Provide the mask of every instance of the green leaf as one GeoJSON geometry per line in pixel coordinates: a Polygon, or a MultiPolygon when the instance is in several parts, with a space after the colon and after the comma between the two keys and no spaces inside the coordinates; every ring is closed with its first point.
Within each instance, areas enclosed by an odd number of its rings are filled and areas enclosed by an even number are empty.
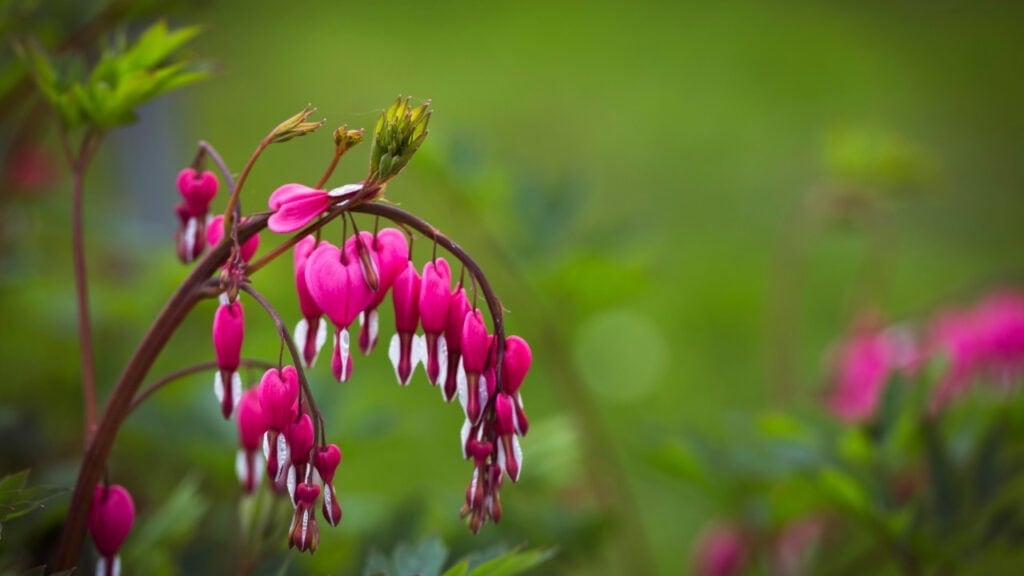
{"type": "Polygon", "coordinates": [[[819,474],[818,480],[825,494],[838,504],[858,513],[865,513],[869,510],[870,502],[866,491],[863,486],[858,483],[854,477],[834,467],[823,469],[819,474]]]}
{"type": "Polygon", "coordinates": [[[431,537],[420,542],[414,547],[406,543],[399,544],[389,558],[377,550],[372,551],[364,571],[364,575],[404,576],[408,575],[433,576],[439,576],[449,552],[447,548],[438,537],[431,537]]]}
{"type": "Polygon", "coordinates": [[[555,554],[555,549],[535,549],[524,551],[514,550],[504,555],[481,564],[469,572],[469,576],[511,576],[523,573],[551,559],[555,554]]]}
{"type": "Polygon", "coordinates": [[[453,566],[443,573],[442,576],[467,576],[469,569],[469,560],[463,560],[453,566]]]}
{"type": "Polygon", "coordinates": [[[0,478],[0,522],[10,521],[44,507],[47,501],[68,491],[66,489],[40,486],[26,488],[29,471],[25,470],[0,478]]]}

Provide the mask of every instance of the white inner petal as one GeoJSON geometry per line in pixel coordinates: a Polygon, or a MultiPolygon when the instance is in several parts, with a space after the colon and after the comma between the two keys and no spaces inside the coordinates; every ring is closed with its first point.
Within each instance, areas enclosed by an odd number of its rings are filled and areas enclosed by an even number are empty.
{"type": "Polygon", "coordinates": [[[460,357],[457,373],[457,392],[460,403],[465,413],[467,411],[468,395],[468,388],[467,377],[464,368],[462,359],[460,357]]]}
{"type": "Polygon", "coordinates": [[[215,373],[214,388],[214,392],[216,397],[219,404],[223,403],[225,393],[225,389],[221,374],[219,370],[215,373]]]}
{"type": "Polygon", "coordinates": [[[437,380],[436,384],[441,388],[442,396],[444,395],[444,387],[447,377],[448,353],[446,340],[443,334],[438,336],[437,343],[437,362],[439,367],[437,380]]]}
{"type": "Polygon", "coordinates": [[[315,352],[309,367],[312,367],[315,363],[322,348],[325,343],[328,336],[328,331],[327,322],[321,317],[318,322],[318,326],[315,344],[315,352]]]}
{"type": "Polygon", "coordinates": [[[237,408],[239,402],[242,394],[242,381],[239,373],[235,371],[232,375],[231,389],[232,391],[232,404],[233,408],[237,408]]]}
{"type": "MultiPolygon", "coordinates": [[[[293,335],[294,342],[299,349],[302,362],[305,363],[304,352],[308,334],[309,326],[307,321],[304,317],[296,324],[293,335]]],[[[311,367],[307,365],[306,368],[311,367]]]]}
{"type": "Polygon", "coordinates": [[[263,434],[263,440],[262,444],[263,450],[263,454],[264,458],[269,458],[270,450],[269,442],[269,438],[270,432],[268,431],[263,434]]]}
{"type": "Polygon", "coordinates": [[[337,525],[337,520],[333,516],[333,509],[331,504],[332,498],[331,490],[325,485],[323,489],[324,495],[324,509],[328,516],[329,522],[333,525],[337,525]]]}
{"type": "Polygon", "coordinates": [[[236,462],[235,468],[237,477],[243,484],[246,482],[248,475],[247,455],[245,449],[239,449],[236,454],[236,462]]]}
{"type": "Polygon", "coordinates": [[[513,450],[514,456],[516,461],[518,465],[517,469],[517,473],[513,480],[514,481],[518,481],[519,476],[521,475],[523,464],[523,458],[522,451],[519,440],[518,436],[512,435],[513,450]]]}
{"type": "Polygon", "coordinates": [[[461,445],[462,455],[463,459],[468,459],[469,456],[466,450],[466,445],[471,429],[471,424],[468,419],[465,420],[461,429],[461,445]]]}
{"type": "Polygon", "coordinates": [[[287,487],[291,502],[293,503],[293,507],[297,506],[296,505],[295,500],[296,476],[296,470],[294,465],[289,466],[287,480],[287,487]]]}
{"type": "Polygon", "coordinates": [[[395,372],[396,378],[401,385],[404,385],[408,382],[403,382],[399,372],[399,365],[401,357],[401,348],[399,335],[397,333],[392,336],[389,345],[388,356],[394,368],[395,372]]]}
{"type": "Polygon", "coordinates": [[[338,334],[336,345],[338,346],[341,360],[341,381],[345,382],[348,378],[350,358],[350,335],[348,329],[346,328],[341,330],[338,334]]]}
{"type": "Polygon", "coordinates": [[[376,308],[369,312],[369,335],[371,343],[375,343],[379,334],[379,314],[376,308]]]}
{"type": "Polygon", "coordinates": [[[286,471],[285,469],[288,465],[290,461],[290,448],[284,433],[278,435],[276,449],[279,469],[276,480],[282,479],[286,471]]]}
{"type": "Polygon", "coordinates": [[[497,445],[498,463],[500,468],[503,472],[507,473],[506,466],[506,457],[504,447],[504,443],[498,440],[497,445]]]}
{"type": "Polygon", "coordinates": [[[425,337],[419,334],[413,335],[411,350],[411,365],[410,378],[413,371],[414,373],[418,364],[423,364],[425,370],[427,359],[427,349],[425,337]]]}
{"type": "Polygon", "coordinates": [[[219,295],[218,300],[220,305],[228,305],[230,304],[227,293],[225,292],[224,292],[219,295]]]}
{"type": "Polygon", "coordinates": [[[363,189],[363,185],[358,183],[350,183],[337,188],[333,189],[328,192],[328,195],[335,198],[348,196],[363,189]]]}
{"type": "Polygon", "coordinates": [[[190,217],[187,222],[184,234],[185,245],[186,249],[184,254],[186,262],[191,262],[193,257],[197,227],[198,225],[195,217],[190,217]]]}

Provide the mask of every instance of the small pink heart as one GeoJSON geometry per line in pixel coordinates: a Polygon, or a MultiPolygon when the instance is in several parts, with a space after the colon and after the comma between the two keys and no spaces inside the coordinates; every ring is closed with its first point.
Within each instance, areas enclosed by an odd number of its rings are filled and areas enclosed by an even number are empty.
{"type": "Polygon", "coordinates": [[[134,521],[135,513],[134,503],[129,493],[123,486],[117,485],[104,486],[99,484],[95,490],[87,522],[87,526],[101,555],[108,557],[116,555],[118,550],[131,530],[134,521]]]}

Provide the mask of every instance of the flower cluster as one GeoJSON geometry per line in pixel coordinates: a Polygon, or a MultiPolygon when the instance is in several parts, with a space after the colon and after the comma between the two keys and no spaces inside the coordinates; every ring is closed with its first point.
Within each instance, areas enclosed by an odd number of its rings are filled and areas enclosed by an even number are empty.
{"type": "Polygon", "coordinates": [[[942,374],[931,399],[932,410],[937,410],[964,393],[976,382],[985,381],[1003,387],[1010,386],[1024,371],[1024,294],[1010,291],[992,293],[971,308],[943,311],[931,321],[923,335],[917,336],[910,328],[902,326],[883,326],[877,320],[859,321],[847,339],[838,345],[832,355],[832,388],[827,405],[842,420],[853,424],[874,419],[884,389],[893,374],[902,371],[910,376],[928,365],[941,366],[942,374]]]}

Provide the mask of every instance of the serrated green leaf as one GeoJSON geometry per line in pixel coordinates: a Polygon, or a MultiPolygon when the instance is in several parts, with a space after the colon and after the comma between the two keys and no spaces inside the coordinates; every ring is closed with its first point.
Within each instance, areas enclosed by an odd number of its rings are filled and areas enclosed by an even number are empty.
{"type": "Polygon", "coordinates": [[[408,575],[431,576],[439,576],[448,555],[448,549],[437,536],[420,541],[416,546],[412,546],[407,543],[399,543],[389,558],[377,550],[372,550],[364,571],[365,575],[403,576],[408,575]]]}

